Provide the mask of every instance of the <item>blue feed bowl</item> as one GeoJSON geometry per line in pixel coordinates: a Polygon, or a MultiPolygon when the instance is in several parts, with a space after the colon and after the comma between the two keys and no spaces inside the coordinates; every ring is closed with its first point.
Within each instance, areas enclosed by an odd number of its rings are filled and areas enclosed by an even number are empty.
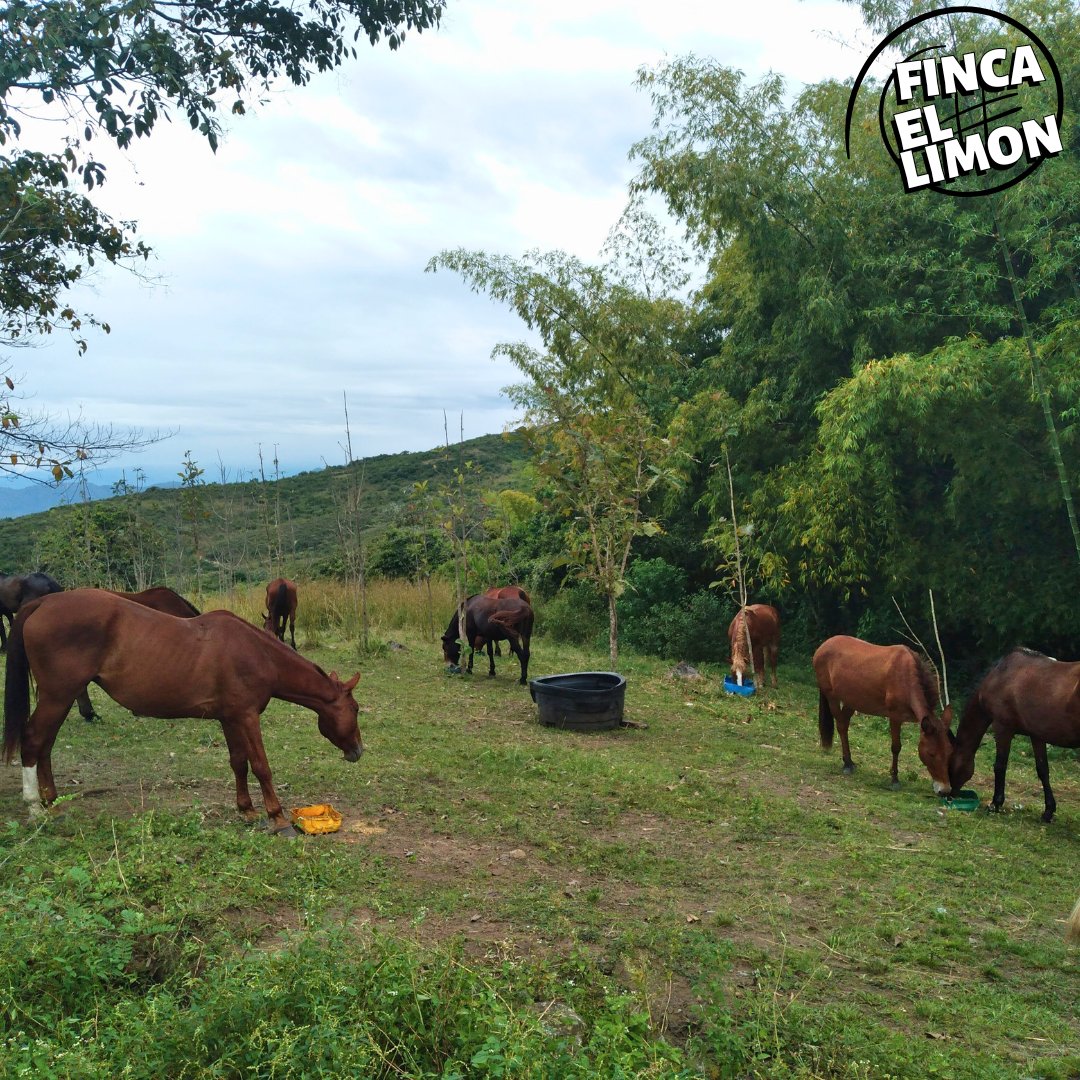
{"type": "Polygon", "coordinates": [[[755,694],[755,687],[752,679],[745,680],[741,687],[732,675],[726,675],[724,679],[723,687],[726,692],[733,694],[744,696],[749,696],[755,694]]]}

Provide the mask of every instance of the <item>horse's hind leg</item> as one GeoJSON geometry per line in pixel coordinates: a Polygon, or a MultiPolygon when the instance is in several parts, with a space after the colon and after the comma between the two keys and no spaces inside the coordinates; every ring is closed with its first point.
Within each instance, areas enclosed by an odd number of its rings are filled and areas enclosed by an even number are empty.
{"type": "Polygon", "coordinates": [[[40,816],[44,806],[51,805],[56,799],[57,795],[51,762],[51,752],[59,730],[71,706],[72,701],[39,697],[38,705],[30,717],[21,741],[21,761],[23,769],[23,796],[31,819],[40,816]]]}
{"type": "Polygon", "coordinates": [[[489,639],[487,643],[487,649],[489,661],[489,677],[494,677],[496,673],[494,659],[494,645],[493,641],[489,639]]]}
{"type": "Polygon", "coordinates": [[[995,788],[991,805],[995,811],[999,811],[1005,802],[1005,779],[1013,735],[1012,731],[997,736],[996,745],[997,746],[994,766],[995,788]]]}
{"type": "MultiPolygon", "coordinates": [[[[295,615],[290,613],[289,620],[289,629],[291,646],[296,652],[295,633],[295,615]]],[[[281,639],[284,640],[284,632],[281,639]]]]}
{"type": "Polygon", "coordinates": [[[1056,801],[1050,786],[1046,742],[1032,737],[1031,742],[1034,754],[1037,774],[1043,786],[1044,798],[1044,812],[1041,819],[1047,823],[1051,822],[1056,810],[1056,801]]]}
{"type": "Polygon", "coordinates": [[[771,673],[771,680],[773,688],[778,688],[777,672],[778,654],[778,648],[774,646],[770,646],[767,650],[767,657],[771,673]]]}
{"type": "Polygon", "coordinates": [[[527,676],[530,653],[528,641],[523,637],[516,640],[510,638],[509,643],[512,652],[516,654],[519,660],[521,672],[519,681],[519,685],[527,685],[527,676]]]}
{"type": "Polygon", "coordinates": [[[841,743],[843,766],[842,772],[849,774],[853,772],[855,767],[850,754],[848,735],[849,723],[854,711],[841,703],[830,700],[829,704],[836,721],[836,729],[841,743]]]}

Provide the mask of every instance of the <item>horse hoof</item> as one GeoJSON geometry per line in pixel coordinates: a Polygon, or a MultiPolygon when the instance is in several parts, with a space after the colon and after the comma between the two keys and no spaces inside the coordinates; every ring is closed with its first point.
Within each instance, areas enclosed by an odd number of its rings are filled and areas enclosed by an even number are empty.
{"type": "Polygon", "coordinates": [[[853,763],[848,763],[843,766],[842,771],[844,774],[849,775],[853,774],[855,767],[853,763]]]}
{"type": "Polygon", "coordinates": [[[294,838],[299,836],[300,834],[296,828],[291,824],[285,825],[285,827],[273,830],[276,836],[287,838],[294,838]]]}
{"type": "Polygon", "coordinates": [[[895,779],[891,781],[890,786],[891,790],[900,790],[901,784],[899,781],[895,779]]]}

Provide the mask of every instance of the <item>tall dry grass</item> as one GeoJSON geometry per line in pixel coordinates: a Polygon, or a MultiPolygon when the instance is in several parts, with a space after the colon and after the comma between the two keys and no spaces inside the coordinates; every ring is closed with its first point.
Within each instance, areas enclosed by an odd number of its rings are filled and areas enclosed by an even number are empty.
{"type": "MultiPolygon", "coordinates": [[[[379,580],[368,581],[366,592],[369,644],[377,646],[397,632],[409,631],[433,641],[441,635],[454,609],[453,585],[443,581],[415,584],[398,580],[379,580]]],[[[297,633],[310,645],[318,645],[324,637],[360,638],[362,630],[361,600],[359,587],[342,581],[298,581],[297,633]]],[[[265,584],[233,588],[227,592],[205,592],[192,600],[203,611],[224,608],[257,625],[262,625],[265,612],[265,584]]]]}

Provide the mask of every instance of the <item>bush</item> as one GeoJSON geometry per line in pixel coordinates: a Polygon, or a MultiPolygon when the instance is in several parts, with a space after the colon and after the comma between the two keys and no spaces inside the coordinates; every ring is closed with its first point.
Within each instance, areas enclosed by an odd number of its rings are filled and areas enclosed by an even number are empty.
{"type": "Polygon", "coordinates": [[[543,620],[538,625],[544,635],[564,643],[578,645],[590,645],[599,635],[603,635],[606,649],[608,621],[606,600],[594,590],[584,586],[564,588],[543,605],[543,620]]]}
{"type": "Polygon", "coordinates": [[[686,596],[687,575],[680,569],[656,558],[636,561],[629,569],[627,591],[619,600],[620,642],[641,652],[689,661],[715,661],[724,659],[727,652],[727,627],[732,614],[723,600],[711,591],[703,591],[686,596]]]}

